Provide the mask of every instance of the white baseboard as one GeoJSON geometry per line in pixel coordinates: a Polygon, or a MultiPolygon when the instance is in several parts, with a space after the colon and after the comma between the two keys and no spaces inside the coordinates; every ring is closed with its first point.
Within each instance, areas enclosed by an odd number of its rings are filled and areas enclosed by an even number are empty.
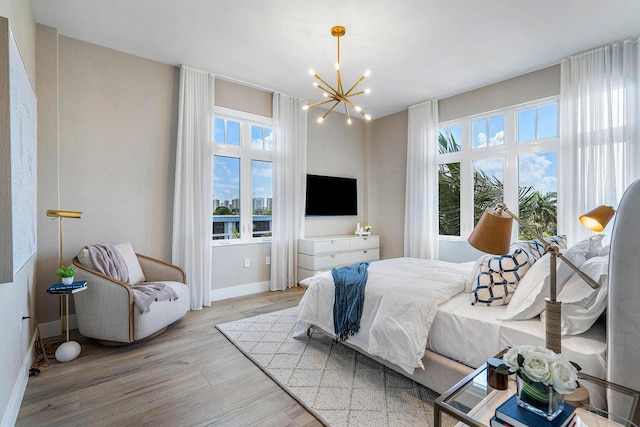
{"type": "Polygon", "coordinates": [[[37,329],[34,328],[31,339],[29,349],[24,356],[21,368],[20,369],[20,374],[17,379],[12,390],[8,404],[0,422],[0,427],[10,427],[15,425],[17,420],[21,405],[27,385],[29,376],[29,370],[33,362],[33,356],[35,348],[35,344],[37,333],[37,329]]]}
{"type": "Polygon", "coordinates": [[[260,282],[237,286],[219,289],[215,289],[211,291],[211,301],[217,301],[232,298],[248,295],[256,293],[264,292],[269,290],[270,282],[266,281],[264,282],[260,282]]]}
{"type": "MultiPolygon", "coordinates": [[[[49,322],[39,324],[42,338],[49,338],[53,337],[60,336],[61,332],[60,325],[60,320],[57,320],[49,322]]],[[[75,314],[69,315],[69,330],[77,329],[77,319],[75,314]]]]}

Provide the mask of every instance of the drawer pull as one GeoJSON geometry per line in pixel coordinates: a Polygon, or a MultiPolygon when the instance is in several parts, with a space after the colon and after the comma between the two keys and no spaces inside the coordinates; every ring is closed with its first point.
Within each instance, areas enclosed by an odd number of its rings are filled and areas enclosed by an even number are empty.
{"type": "Polygon", "coordinates": [[[335,242],[335,240],[331,240],[331,243],[334,244],[335,242]]]}
{"type": "Polygon", "coordinates": [[[331,254],[331,258],[335,258],[335,254],[331,254]]]}
{"type": "Polygon", "coordinates": [[[364,254],[368,254],[366,253],[369,251],[365,250],[363,252],[364,254]]]}

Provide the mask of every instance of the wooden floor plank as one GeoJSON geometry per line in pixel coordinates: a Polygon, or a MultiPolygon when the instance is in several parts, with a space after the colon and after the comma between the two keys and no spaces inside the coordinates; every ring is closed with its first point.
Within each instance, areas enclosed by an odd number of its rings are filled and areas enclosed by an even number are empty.
{"type": "Polygon", "coordinates": [[[170,326],[164,334],[146,342],[120,347],[105,347],[74,332],[71,337],[82,345],[82,353],[78,359],[67,363],[59,363],[52,358],[50,367],[43,367],[39,376],[30,377],[17,420],[16,426],[245,426],[298,426],[313,427],[323,425],[285,392],[247,358],[216,329],[214,325],[296,306],[304,292],[305,288],[294,288],[286,291],[270,292],[216,302],[200,311],[191,311],[182,319],[170,326]]]}

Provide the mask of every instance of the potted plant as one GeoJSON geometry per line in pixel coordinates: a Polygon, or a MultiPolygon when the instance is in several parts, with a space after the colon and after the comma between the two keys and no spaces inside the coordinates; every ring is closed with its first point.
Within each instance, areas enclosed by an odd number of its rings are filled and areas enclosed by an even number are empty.
{"type": "Polygon", "coordinates": [[[69,266],[64,267],[66,266],[61,267],[56,270],[56,275],[60,278],[61,278],[63,284],[68,284],[66,285],[73,283],[74,276],[76,271],[75,270],[72,265],[67,265],[69,266]]]}

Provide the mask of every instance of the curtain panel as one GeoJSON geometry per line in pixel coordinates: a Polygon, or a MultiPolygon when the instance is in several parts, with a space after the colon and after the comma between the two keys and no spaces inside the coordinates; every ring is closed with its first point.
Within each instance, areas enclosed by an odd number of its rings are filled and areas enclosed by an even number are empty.
{"type": "MultiPolygon", "coordinates": [[[[559,169],[558,229],[567,234],[574,243],[589,236],[591,232],[581,225],[578,219],[580,215],[602,204],[610,205],[616,208],[625,190],[640,174],[639,92],[640,82],[640,37],[629,39],[572,56],[561,62],[560,133],[559,169]]],[[[612,222],[604,232],[610,234],[612,222]]]]}
{"type": "Polygon", "coordinates": [[[283,290],[297,285],[297,265],[298,239],[303,237],[307,154],[307,113],[302,109],[304,101],[288,96],[276,93],[273,97],[273,165],[274,188],[273,197],[273,231],[271,245],[271,271],[270,290],[283,290]]]}
{"type": "Polygon", "coordinates": [[[433,259],[438,259],[438,238],[439,234],[438,221],[438,167],[437,163],[438,145],[438,100],[431,100],[408,108],[408,140],[405,213],[404,244],[404,255],[410,257],[433,259]]]}
{"type": "Polygon", "coordinates": [[[212,224],[211,220],[213,183],[213,134],[214,76],[206,72],[182,65],[180,71],[179,101],[173,222],[172,262],[185,270],[190,291],[190,309],[198,310],[211,305],[211,244],[212,224]]]}

